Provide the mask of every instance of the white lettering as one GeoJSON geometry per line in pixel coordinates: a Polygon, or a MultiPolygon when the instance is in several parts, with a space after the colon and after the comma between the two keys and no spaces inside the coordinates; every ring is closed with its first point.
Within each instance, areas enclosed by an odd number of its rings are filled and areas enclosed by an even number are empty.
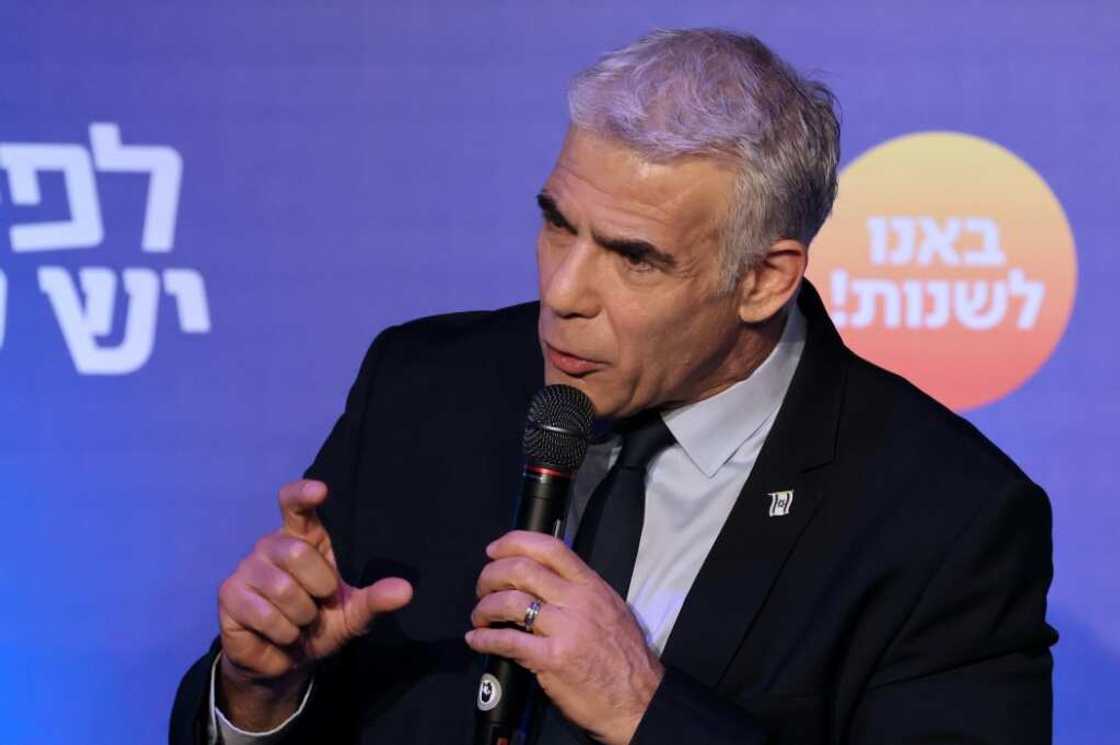
{"type": "Polygon", "coordinates": [[[98,245],[103,240],[103,227],[92,166],[87,151],[79,145],[49,144],[0,143],[0,167],[7,171],[13,205],[34,206],[42,202],[37,173],[44,171],[62,171],[70,215],[68,220],[27,224],[13,224],[10,229],[10,240],[14,252],[26,252],[86,248],[98,245]]]}
{"type": "Polygon", "coordinates": [[[95,337],[105,336],[110,329],[116,294],[116,275],[111,269],[98,267],[83,268],[79,272],[82,289],[87,299],[84,307],[69,273],[62,267],[46,266],[39,269],[38,275],[40,290],[48,296],[77,370],[82,374],[119,375],[134,372],[146,363],[153,349],[158,307],[159,276],[153,269],[131,268],[123,270],[123,282],[128,301],[123,339],[117,346],[100,346],[95,337]]]}
{"type": "Polygon", "coordinates": [[[168,146],[126,146],[121,144],[120,128],[114,123],[95,123],[90,125],[90,137],[94,160],[98,170],[108,172],[149,173],[149,181],[142,241],[143,250],[149,252],[170,252],[173,246],[182,170],[182,159],[177,151],[168,146]]]}
{"type": "Polygon", "coordinates": [[[830,314],[838,328],[865,328],[878,325],[885,328],[940,329],[954,321],[964,328],[980,331],[998,327],[1012,310],[1012,300],[1020,301],[1015,325],[1021,330],[1030,330],[1037,323],[1045,293],[1045,285],[1042,281],[1028,280],[1024,271],[1018,267],[1009,269],[1006,279],[983,280],[911,279],[896,280],[879,277],[853,277],[842,269],[833,270],[830,277],[830,314]],[[854,311],[848,305],[849,294],[856,298],[854,311]]]}

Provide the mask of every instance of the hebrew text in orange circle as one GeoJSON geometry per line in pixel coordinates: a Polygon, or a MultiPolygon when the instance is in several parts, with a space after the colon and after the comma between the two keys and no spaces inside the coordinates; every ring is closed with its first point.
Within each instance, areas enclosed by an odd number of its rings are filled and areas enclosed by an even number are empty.
{"type": "Polygon", "coordinates": [[[959,133],[933,132],[904,136],[879,145],[850,164],[842,173],[834,213],[811,245],[809,273],[846,343],[860,355],[901,374],[950,407],[961,412],[999,399],[1026,382],[1052,354],[1070,318],[1076,286],[1076,258],[1072,234],[1060,203],[1040,176],[1015,154],[987,140],[959,133]]]}

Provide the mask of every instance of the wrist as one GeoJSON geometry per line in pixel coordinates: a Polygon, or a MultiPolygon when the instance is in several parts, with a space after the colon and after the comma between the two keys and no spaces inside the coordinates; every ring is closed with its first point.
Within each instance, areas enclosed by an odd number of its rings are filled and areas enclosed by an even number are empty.
{"type": "Polygon", "coordinates": [[[218,668],[219,672],[216,683],[216,704],[231,724],[240,729],[250,732],[264,732],[279,726],[297,710],[311,675],[309,671],[295,670],[277,678],[263,678],[248,671],[232,662],[226,655],[222,655],[218,668]]]}
{"type": "Polygon", "coordinates": [[[604,741],[605,745],[629,745],[633,738],[651,702],[665,675],[665,669],[658,659],[653,656],[648,674],[642,675],[636,683],[635,692],[635,705],[629,715],[621,719],[618,725],[604,741]]]}

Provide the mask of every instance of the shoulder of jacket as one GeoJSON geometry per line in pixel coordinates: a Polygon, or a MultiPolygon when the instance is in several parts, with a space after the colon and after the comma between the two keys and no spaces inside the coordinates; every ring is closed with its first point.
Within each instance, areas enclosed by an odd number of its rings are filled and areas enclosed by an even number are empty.
{"type": "Polygon", "coordinates": [[[444,348],[448,345],[467,344],[484,344],[488,342],[503,342],[515,337],[532,333],[534,340],[539,303],[529,302],[492,310],[465,311],[417,318],[386,329],[380,336],[391,340],[394,345],[402,345],[417,348],[444,348]]]}
{"type": "Polygon", "coordinates": [[[362,365],[364,377],[370,381],[377,380],[376,387],[382,401],[388,396],[410,401],[417,395],[430,399],[436,394],[453,396],[511,386],[520,392],[543,374],[537,331],[538,304],[533,302],[487,311],[471,311],[423,317],[390,327],[381,332],[369,347],[362,365]]]}
{"type": "Polygon", "coordinates": [[[1029,480],[1017,464],[973,424],[900,375],[885,369],[855,354],[849,373],[846,403],[850,416],[874,422],[879,431],[878,440],[899,451],[905,451],[905,457],[923,461],[932,467],[940,463],[955,472],[978,478],[1029,480]]]}

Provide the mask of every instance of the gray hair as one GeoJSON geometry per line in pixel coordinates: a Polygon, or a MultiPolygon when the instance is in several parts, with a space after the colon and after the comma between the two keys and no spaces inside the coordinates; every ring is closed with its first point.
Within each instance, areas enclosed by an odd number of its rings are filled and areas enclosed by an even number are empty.
{"type": "Polygon", "coordinates": [[[804,78],[753,36],[715,29],[657,30],[622,49],[608,54],[572,80],[567,99],[573,125],[633,148],[649,160],[661,162],[686,155],[704,155],[730,159],[738,171],[722,239],[722,288],[729,291],[743,272],[755,265],[774,241],[791,237],[808,246],[831,211],[836,192],[836,169],[839,156],[839,125],[832,94],[824,84],[804,78]]]}

